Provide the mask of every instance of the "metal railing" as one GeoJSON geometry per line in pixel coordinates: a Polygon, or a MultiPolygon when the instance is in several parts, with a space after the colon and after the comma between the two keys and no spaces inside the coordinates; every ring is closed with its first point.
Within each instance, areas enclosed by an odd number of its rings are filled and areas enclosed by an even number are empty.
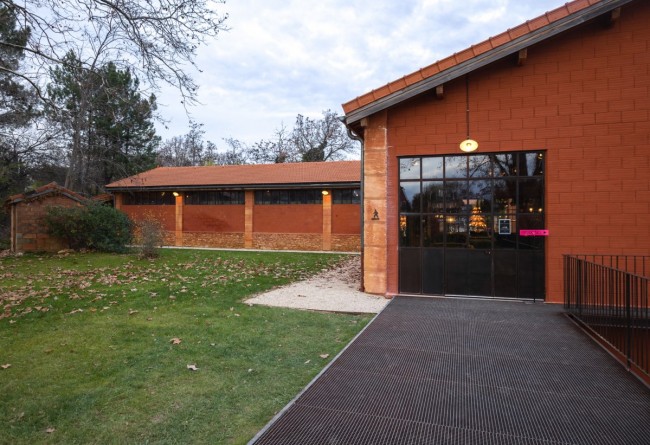
{"type": "Polygon", "coordinates": [[[646,381],[650,381],[650,301],[649,294],[650,256],[612,255],[564,255],[564,268],[565,310],[602,343],[611,352],[625,362],[628,369],[646,381]]]}

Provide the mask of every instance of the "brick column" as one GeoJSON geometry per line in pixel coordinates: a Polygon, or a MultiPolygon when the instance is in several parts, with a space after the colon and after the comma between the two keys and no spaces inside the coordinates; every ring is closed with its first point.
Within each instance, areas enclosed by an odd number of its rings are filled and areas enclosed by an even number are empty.
{"type": "Polygon", "coordinates": [[[253,248],[253,229],[254,207],[254,190],[245,190],[245,223],[244,244],[244,248],[253,248]]]}
{"type": "Polygon", "coordinates": [[[116,193],[114,196],[114,205],[115,209],[120,210],[122,209],[123,201],[123,194],[121,193],[116,193]]]}
{"type": "Polygon", "coordinates": [[[183,246],[183,208],[184,204],[183,200],[183,196],[180,194],[175,197],[175,246],[183,246]]]}
{"type": "Polygon", "coordinates": [[[332,200],[331,191],[328,191],[328,195],[323,195],[322,214],[323,223],[322,244],[322,248],[324,251],[328,251],[332,250],[332,200]]]}
{"type": "Polygon", "coordinates": [[[364,170],[363,174],[364,188],[364,219],[363,223],[364,237],[364,266],[363,270],[365,292],[384,295],[387,291],[387,197],[388,168],[387,137],[387,113],[383,111],[372,116],[365,120],[364,141],[364,170]]]}

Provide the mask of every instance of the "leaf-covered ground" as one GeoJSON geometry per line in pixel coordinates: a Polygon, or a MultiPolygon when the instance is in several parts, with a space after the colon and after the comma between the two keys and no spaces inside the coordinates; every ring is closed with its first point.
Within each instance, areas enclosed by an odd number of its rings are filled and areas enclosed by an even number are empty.
{"type": "Polygon", "coordinates": [[[317,273],[341,260],[338,256],[310,254],[165,250],[160,258],[151,262],[127,255],[75,254],[0,258],[0,419],[0,443],[245,443],[306,384],[369,320],[368,316],[326,314],[246,305],[241,302],[249,295],[317,273]]]}

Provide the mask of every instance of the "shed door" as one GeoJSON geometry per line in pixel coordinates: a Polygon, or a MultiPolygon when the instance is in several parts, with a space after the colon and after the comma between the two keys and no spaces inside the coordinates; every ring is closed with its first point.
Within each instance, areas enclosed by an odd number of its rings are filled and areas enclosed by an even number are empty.
{"type": "Polygon", "coordinates": [[[524,236],[527,230],[545,228],[544,207],[544,151],[400,158],[399,203],[399,293],[434,295],[455,295],[509,298],[544,298],[544,258],[545,238],[524,236]]]}

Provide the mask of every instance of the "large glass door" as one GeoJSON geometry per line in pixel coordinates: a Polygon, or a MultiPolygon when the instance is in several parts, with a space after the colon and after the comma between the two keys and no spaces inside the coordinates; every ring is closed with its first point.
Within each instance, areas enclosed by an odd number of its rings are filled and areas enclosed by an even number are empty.
{"type": "Polygon", "coordinates": [[[544,295],[544,238],[526,236],[530,230],[544,229],[544,151],[400,158],[399,198],[400,202],[399,227],[399,288],[401,293],[436,295],[458,295],[542,299],[544,295]]]}

